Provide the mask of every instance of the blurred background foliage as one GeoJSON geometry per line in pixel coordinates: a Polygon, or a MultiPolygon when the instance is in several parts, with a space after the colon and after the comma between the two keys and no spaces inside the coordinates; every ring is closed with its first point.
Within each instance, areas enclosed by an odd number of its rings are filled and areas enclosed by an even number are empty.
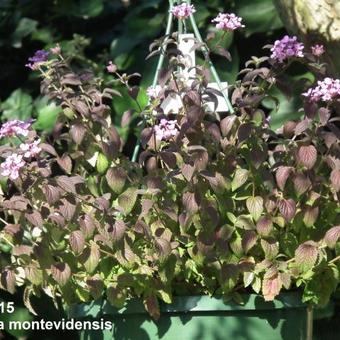
{"type": "MultiPolygon", "coordinates": [[[[163,0],[39,0],[0,0],[0,109],[2,113],[1,120],[17,118],[24,119],[31,117],[37,118],[36,129],[50,130],[53,126],[60,108],[50,103],[39,95],[39,79],[25,66],[28,57],[34,54],[36,49],[47,49],[59,42],[65,54],[72,56],[83,67],[91,68],[97,76],[101,76],[108,80],[110,76],[104,72],[108,60],[112,60],[118,67],[121,72],[137,72],[142,73],[140,99],[142,103],[146,103],[145,89],[151,84],[155,70],[156,58],[145,61],[149,44],[155,39],[164,34],[169,1],[163,0]]],[[[263,50],[262,46],[272,42],[286,33],[272,0],[197,0],[193,2],[197,8],[196,19],[203,37],[215,28],[210,22],[219,12],[234,12],[243,18],[246,28],[226,38],[223,45],[231,52],[232,62],[214,55],[214,62],[222,79],[231,82],[235,81],[238,73],[244,67],[244,63],[253,56],[260,56],[268,54],[268,50],[263,50]]],[[[298,114],[297,109],[301,103],[298,95],[294,95],[295,90],[284,94],[279,89],[274,89],[274,94],[280,97],[280,107],[268,102],[268,110],[272,112],[272,128],[278,128],[289,116],[293,117],[298,114]]],[[[119,126],[123,112],[135,105],[125,94],[122,99],[115,97],[112,106],[114,114],[114,122],[119,126]]],[[[294,76],[299,72],[303,74],[307,70],[294,70],[294,76]]]]}

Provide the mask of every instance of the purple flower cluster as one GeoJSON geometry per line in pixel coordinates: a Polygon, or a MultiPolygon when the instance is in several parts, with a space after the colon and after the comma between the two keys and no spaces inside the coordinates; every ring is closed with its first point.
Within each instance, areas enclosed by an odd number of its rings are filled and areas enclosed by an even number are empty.
{"type": "Polygon", "coordinates": [[[43,62],[47,61],[49,54],[49,52],[44,50],[37,50],[34,55],[33,57],[28,58],[29,63],[25,65],[27,67],[31,69],[32,70],[36,70],[38,65],[43,62]]]}
{"type": "Polygon", "coordinates": [[[232,31],[242,27],[246,27],[242,24],[242,18],[237,16],[233,13],[219,13],[217,17],[211,21],[216,24],[216,28],[226,31],[232,31]]]}
{"type": "Polygon", "coordinates": [[[317,57],[320,57],[323,53],[324,55],[325,50],[323,45],[315,44],[317,45],[311,46],[311,48],[312,54],[317,57]]]}
{"type": "Polygon", "coordinates": [[[288,37],[290,36],[286,35],[280,40],[276,40],[273,47],[271,49],[272,53],[271,58],[280,61],[278,62],[282,62],[286,59],[293,57],[304,57],[303,53],[304,45],[301,43],[297,41],[297,37],[293,36],[294,37],[288,37]]]}
{"type": "Polygon", "coordinates": [[[13,120],[5,123],[1,126],[0,131],[0,138],[6,137],[10,137],[18,135],[27,136],[31,125],[31,121],[26,122],[18,120],[13,120]]]}
{"type": "Polygon", "coordinates": [[[163,88],[159,85],[155,85],[157,86],[150,86],[148,87],[146,92],[148,97],[151,99],[155,99],[159,97],[161,93],[162,89],[163,88]]]}
{"type": "Polygon", "coordinates": [[[168,140],[173,137],[177,135],[179,131],[176,125],[176,121],[175,120],[171,120],[161,119],[160,123],[159,124],[154,126],[154,130],[156,135],[156,139],[159,140],[168,140]]]}
{"type": "Polygon", "coordinates": [[[182,3],[182,4],[172,7],[171,12],[175,17],[182,20],[187,18],[191,15],[196,12],[195,6],[184,3],[182,3]]]}
{"type": "Polygon", "coordinates": [[[303,96],[307,97],[310,101],[314,102],[323,101],[327,102],[337,100],[335,99],[340,99],[340,80],[338,79],[334,79],[327,77],[323,80],[317,82],[317,86],[313,88],[310,88],[307,92],[303,93],[303,96]]]}
{"type": "Polygon", "coordinates": [[[1,175],[8,177],[13,180],[16,180],[19,176],[19,170],[25,165],[25,161],[23,159],[23,155],[15,154],[11,154],[13,155],[8,156],[5,161],[0,165],[1,169],[1,175]]]}
{"type": "Polygon", "coordinates": [[[37,156],[41,151],[41,149],[39,146],[39,145],[41,141],[42,140],[38,139],[30,143],[24,143],[20,145],[20,149],[24,152],[23,156],[26,158],[29,158],[37,156]]]}

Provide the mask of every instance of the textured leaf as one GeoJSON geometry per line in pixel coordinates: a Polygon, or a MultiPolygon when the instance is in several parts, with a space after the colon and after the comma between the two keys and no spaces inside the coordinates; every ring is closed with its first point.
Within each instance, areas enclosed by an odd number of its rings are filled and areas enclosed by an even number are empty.
{"type": "Polygon", "coordinates": [[[257,197],[249,197],[246,202],[246,205],[248,210],[256,222],[259,219],[263,211],[263,198],[259,196],[255,196],[257,197]]]}
{"type": "Polygon", "coordinates": [[[294,217],[296,212],[296,204],[294,200],[292,199],[281,199],[278,204],[280,212],[286,221],[286,222],[290,222],[294,217]]]}
{"type": "Polygon", "coordinates": [[[236,190],[244,184],[245,184],[249,176],[249,174],[248,170],[242,169],[237,169],[235,173],[234,177],[231,183],[232,192],[236,190]]]}
{"type": "Polygon", "coordinates": [[[70,174],[72,170],[72,161],[70,157],[68,155],[64,154],[63,155],[63,156],[59,158],[57,158],[57,162],[60,167],[68,174],[70,174]]]}
{"type": "Polygon", "coordinates": [[[38,315],[32,306],[30,299],[31,296],[33,292],[33,288],[29,286],[26,286],[24,290],[23,297],[23,301],[25,306],[32,314],[36,316],[38,315]]]}
{"type": "Polygon", "coordinates": [[[103,281],[100,276],[100,275],[97,274],[92,277],[88,278],[86,281],[86,283],[89,289],[90,293],[93,298],[94,299],[98,299],[102,296],[104,289],[104,285],[103,281]]]}
{"type": "Polygon", "coordinates": [[[317,258],[319,251],[316,243],[312,241],[307,241],[299,246],[296,250],[295,253],[295,259],[299,269],[304,272],[309,270],[312,269],[317,259],[317,258]]]}
{"type": "Polygon", "coordinates": [[[193,176],[195,170],[194,166],[193,166],[189,164],[184,164],[181,169],[183,175],[185,179],[189,182],[190,182],[193,176]]]}
{"type": "Polygon", "coordinates": [[[126,172],[123,168],[119,167],[115,167],[113,168],[109,168],[106,174],[106,179],[109,186],[114,192],[118,194],[121,193],[125,185],[126,180],[127,176],[126,172]]]}
{"type": "Polygon", "coordinates": [[[245,253],[249,253],[247,252],[256,244],[257,240],[257,236],[255,232],[251,230],[246,230],[242,238],[242,247],[245,253]]]}
{"type": "Polygon", "coordinates": [[[298,195],[301,195],[307,191],[311,186],[311,182],[308,176],[303,174],[296,174],[293,178],[294,188],[298,195]]]}
{"type": "Polygon", "coordinates": [[[254,282],[255,274],[252,272],[244,272],[243,277],[243,281],[244,287],[247,287],[252,284],[253,280],[254,282]]]}
{"type": "Polygon", "coordinates": [[[156,296],[154,295],[149,295],[145,297],[143,302],[146,309],[150,315],[153,319],[158,320],[160,316],[160,310],[158,301],[156,296]]]}
{"type": "Polygon", "coordinates": [[[71,270],[68,264],[66,263],[58,263],[51,266],[51,274],[53,278],[59,285],[63,286],[67,283],[71,276],[71,270]]]}
{"type": "Polygon", "coordinates": [[[104,174],[106,171],[109,165],[109,162],[107,158],[103,153],[99,153],[96,162],[96,170],[97,170],[99,174],[104,174]]]}
{"type": "Polygon", "coordinates": [[[279,244],[276,240],[272,239],[267,240],[263,239],[261,241],[261,245],[265,255],[265,258],[270,260],[275,258],[278,255],[279,251],[279,244]]]}
{"type": "Polygon", "coordinates": [[[133,209],[135,205],[137,198],[137,191],[135,188],[131,187],[126,190],[119,196],[118,201],[119,206],[123,211],[126,215],[130,213],[133,209]]]}
{"type": "Polygon", "coordinates": [[[6,290],[12,294],[16,293],[15,292],[15,286],[16,278],[14,270],[8,269],[10,268],[6,268],[1,271],[1,278],[0,283],[1,281],[1,286],[6,290]]]}
{"type": "Polygon", "coordinates": [[[43,274],[42,270],[39,269],[36,264],[33,263],[25,267],[25,274],[28,280],[32,283],[36,285],[40,285],[43,281],[43,274]]]}
{"type": "Polygon", "coordinates": [[[284,189],[286,182],[290,175],[293,169],[291,168],[293,167],[285,166],[280,166],[277,170],[275,176],[276,174],[276,181],[278,186],[281,190],[285,190],[284,189]]]}
{"type": "Polygon", "coordinates": [[[183,194],[183,204],[186,211],[189,215],[193,215],[194,214],[198,211],[199,207],[196,200],[195,193],[189,192],[187,192],[183,194]]]}
{"type": "Polygon", "coordinates": [[[333,248],[334,248],[340,237],[340,225],[338,226],[333,227],[327,231],[325,235],[324,240],[328,247],[333,248]]]}
{"type": "Polygon", "coordinates": [[[259,219],[256,225],[257,232],[262,236],[268,236],[271,232],[273,229],[273,225],[272,221],[269,217],[265,217],[265,216],[259,219]]]}
{"type": "Polygon", "coordinates": [[[310,146],[301,146],[298,151],[297,155],[297,159],[299,163],[306,167],[308,169],[312,169],[314,166],[317,160],[317,152],[316,148],[312,145],[308,145],[310,146]]]}
{"type": "Polygon", "coordinates": [[[80,231],[73,231],[70,235],[69,240],[71,248],[76,254],[80,254],[83,250],[85,245],[85,239],[84,234],[80,231]]]}
{"type": "Polygon", "coordinates": [[[70,134],[74,142],[79,145],[80,144],[81,144],[86,134],[86,128],[83,124],[77,123],[78,124],[73,124],[70,129],[70,134]]]}
{"type": "Polygon", "coordinates": [[[317,207],[307,207],[304,212],[303,222],[304,222],[307,227],[310,227],[314,225],[319,215],[319,208],[317,207]]]}
{"type": "Polygon", "coordinates": [[[86,239],[87,238],[91,238],[96,227],[96,225],[95,221],[90,215],[86,214],[86,215],[79,218],[79,222],[80,228],[86,239]]]}
{"type": "Polygon", "coordinates": [[[109,300],[110,304],[117,308],[121,308],[124,306],[126,298],[126,294],[118,287],[114,285],[112,285],[107,288],[107,293],[106,291],[108,302],[109,300]]]}
{"type": "Polygon", "coordinates": [[[262,285],[262,293],[265,300],[266,301],[273,301],[277,295],[279,295],[280,292],[282,287],[282,282],[280,276],[277,274],[269,278],[264,277],[262,285]]]}
{"type": "Polygon", "coordinates": [[[336,192],[339,192],[340,190],[340,169],[334,169],[331,173],[330,178],[332,187],[333,187],[336,192]]]}
{"type": "Polygon", "coordinates": [[[111,231],[113,239],[113,240],[117,242],[123,238],[126,230],[126,226],[124,222],[125,221],[120,220],[116,220],[115,224],[113,226],[111,231]]]}
{"type": "Polygon", "coordinates": [[[96,243],[92,242],[90,248],[85,248],[85,249],[81,255],[81,259],[83,264],[84,264],[85,268],[88,273],[92,273],[96,268],[99,262],[100,258],[100,254],[99,247],[96,243]]]}
{"type": "Polygon", "coordinates": [[[43,186],[42,190],[48,203],[51,204],[52,204],[59,200],[61,193],[59,188],[52,185],[49,185],[47,184],[43,186]]]}

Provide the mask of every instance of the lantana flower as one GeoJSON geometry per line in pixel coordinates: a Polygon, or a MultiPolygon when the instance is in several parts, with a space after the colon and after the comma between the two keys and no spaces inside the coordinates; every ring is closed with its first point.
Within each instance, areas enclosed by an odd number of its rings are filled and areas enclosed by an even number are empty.
{"type": "Polygon", "coordinates": [[[51,53],[57,55],[61,53],[61,48],[59,44],[57,43],[54,47],[50,48],[51,53]]]}
{"type": "Polygon", "coordinates": [[[176,120],[172,120],[162,119],[161,120],[159,124],[154,126],[154,130],[156,135],[156,139],[159,140],[168,140],[173,137],[177,135],[179,131],[176,125],[176,120]]]}
{"type": "Polygon", "coordinates": [[[325,50],[323,45],[321,44],[316,44],[312,46],[311,45],[311,50],[313,55],[317,57],[320,57],[323,53],[324,55],[325,50]]]}
{"type": "Polygon", "coordinates": [[[293,57],[304,57],[303,51],[304,47],[303,43],[298,42],[296,36],[290,37],[286,35],[280,40],[276,40],[273,47],[271,49],[272,53],[271,58],[280,61],[278,62],[282,62],[287,59],[293,57]]]}
{"type": "Polygon", "coordinates": [[[307,97],[310,101],[315,102],[317,102],[321,100],[327,102],[332,101],[338,99],[340,99],[340,80],[338,79],[334,79],[327,77],[323,80],[317,82],[317,86],[313,88],[311,88],[306,92],[302,94],[303,96],[307,97]]]}
{"type": "Polygon", "coordinates": [[[23,152],[24,150],[24,157],[27,158],[35,157],[37,155],[41,152],[41,147],[40,149],[39,145],[41,141],[42,140],[38,139],[30,143],[22,143],[20,146],[20,148],[23,152]]]}
{"type": "Polygon", "coordinates": [[[23,122],[25,121],[16,120],[12,120],[3,124],[0,129],[0,138],[7,137],[17,136],[18,135],[27,136],[29,132],[29,129],[31,125],[31,121],[23,122]]]}
{"type": "Polygon", "coordinates": [[[37,50],[34,55],[33,57],[28,58],[29,64],[28,62],[25,66],[31,69],[32,70],[36,70],[40,63],[47,61],[49,54],[49,52],[44,50],[37,50]]]}
{"type": "Polygon", "coordinates": [[[1,171],[1,175],[8,177],[12,180],[16,180],[19,176],[19,172],[21,168],[25,165],[25,161],[23,159],[23,155],[16,154],[12,154],[6,158],[5,162],[4,162],[0,165],[1,171]]]}
{"type": "Polygon", "coordinates": [[[238,16],[233,13],[219,13],[217,17],[211,21],[216,24],[216,28],[226,31],[232,31],[246,26],[242,24],[242,18],[238,16]]]}
{"type": "Polygon", "coordinates": [[[172,7],[171,12],[175,17],[182,20],[187,18],[192,14],[196,12],[194,5],[190,5],[185,3],[182,3],[182,4],[175,6],[172,7]]]}

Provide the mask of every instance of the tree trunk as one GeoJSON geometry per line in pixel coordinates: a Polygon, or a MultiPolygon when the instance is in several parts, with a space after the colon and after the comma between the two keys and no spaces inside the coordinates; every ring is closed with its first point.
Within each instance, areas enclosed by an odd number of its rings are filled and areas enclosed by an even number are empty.
{"type": "Polygon", "coordinates": [[[329,65],[328,71],[330,75],[339,78],[340,76],[340,0],[273,0],[282,20],[288,31],[298,36],[300,40],[304,43],[307,48],[316,43],[321,43],[325,46],[326,52],[324,56],[325,60],[329,65]]]}

